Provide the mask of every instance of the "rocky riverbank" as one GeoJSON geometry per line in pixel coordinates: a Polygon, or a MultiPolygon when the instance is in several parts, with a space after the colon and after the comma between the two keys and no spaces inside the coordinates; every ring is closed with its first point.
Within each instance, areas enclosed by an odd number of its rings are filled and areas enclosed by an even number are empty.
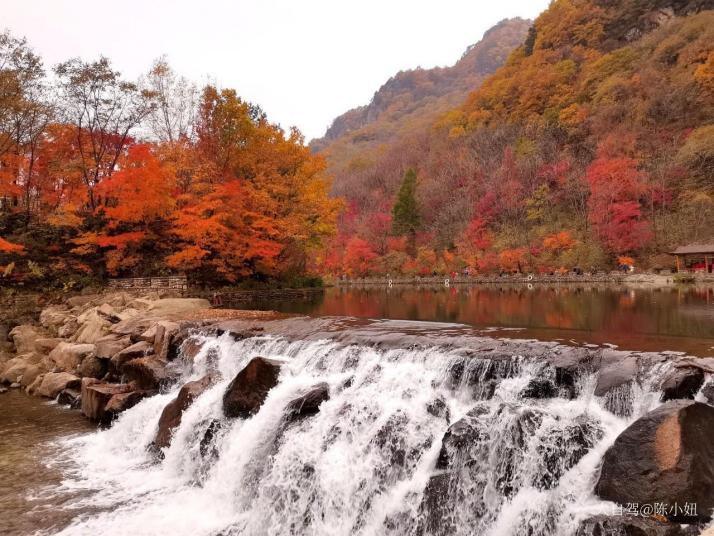
{"type": "MultiPolygon", "coordinates": [[[[237,341],[258,334],[275,334],[294,340],[332,339],[344,344],[388,348],[418,348],[427,346],[458,348],[462,357],[449,364],[445,384],[471,390],[475,406],[464,416],[452,422],[443,400],[435,399],[425,410],[449,423],[434,470],[426,486],[420,508],[421,530],[427,534],[449,534],[451,521],[444,505],[456,474],[463,478],[483,455],[492,429],[493,414],[486,410],[485,401],[492,405],[498,385],[514,376],[525,360],[544,364],[518,395],[524,400],[574,400],[589,392],[613,415],[626,418],[635,414],[631,392],[652,377],[663,404],[633,421],[604,453],[598,478],[592,485],[596,496],[621,505],[620,514],[589,517],[577,529],[578,536],[645,534],[674,536],[699,534],[714,510],[714,419],[714,359],[700,359],[671,353],[625,352],[606,348],[570,347],[552,343],[496,339],[476,336],[466,326],[332,318],[289,318],[271,313],[210,309],[207,300],[116,294],[71,298],[66,304],[47,307],[41,313],[38,325],[19,325],[10,332],[13,353],[4,355],[0,363],[0,381],[9,388],[21,389],[78,409],[91,420],[107,424],[140,401],[174,385],[201,350],[201,333],[223,334],[237,341]]],[[[284,362],[255,355],[229,382],[222,397],[222,418],[207,427],[199,448],[201,457],[210,456],[223,422],[255,415],[278,383],[284,362]]],[[[545,491],[557,487],[561,476],[581,461],[602,438],[602,429],[585,419],[551,436],[553,454],[567,446],[567,456],[551,457],[547,449],[539,454],[549,470],[532,486],[545,491]]],[[[182,416],[198,397],[221,379],[217,368],[200,379],[186,383],[163,409],[149,449],[161,460],[181,422],[182,416]]],[[[548,416],[544,412],[503,403],[497,414],[508,423],[516,452],[548,416]]],[[[322,381],[307,387],[286,406],[284,427],[317,414],[334,389],[322,381]]],[[[386,428],[380,436],[396,461],[408,455],[388,440],[392,431],[386,428]]],[[[505,475],[513,460],[503,459],[505,475]]],[[[347,389],[354,380],[348,380],[339,389],[347,389]]],[[[508,496],[508,483],[500,492],[508,496]]]]}

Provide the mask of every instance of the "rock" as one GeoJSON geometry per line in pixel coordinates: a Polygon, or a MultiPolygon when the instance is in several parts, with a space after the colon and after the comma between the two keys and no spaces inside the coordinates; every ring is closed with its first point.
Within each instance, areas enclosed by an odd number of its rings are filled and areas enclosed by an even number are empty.
{"type": "Polygon", "coordinates": [[[40,365],[36,364],[29,364],[25,370],[20,381],[21,385],[26,388],[33,384],[37,377],[48,371],[40,365]]]}
{"type": "Polygon", "coordinates": [[[118,371],[122,371],[124,365],[128,362],[134,359],[144,357],[151,354],[153,351],[153,346],[149,343],[145,341],[140,341],[119,351],[111,357],[111,363],[114,369],[118,371]]]}
{"type": "Polygon", "coordinates": [[[106,359],[108,360],[115,355],[132,344],[129,337],[121,337],[111,334],[103,337],[95,342],[95,356],[101,359],[106,359]]]}
{"type": "Polygon", "coordinates": [[[93,308],[81,315],[76,319],[80,325],[72,339],[78,343],[94,343],[108,333],[111,323],[98,312],[97,308],[93,308]]]}
{"type": "Polygon", "coordinates": [[[67,299],[66,301],[69,306],[73,308],[80,308],[86,305],[91,303],[94,299],[98,297],[97,295],[76,295],[78,296],[73,296],[67,299]]]}
{"type": "Polygon", "coordinates": [[[39,338],[35,340],[34,351],[45,355],[49,354],[59,343],[63,341],[61,338],[39,338]]]}
{"type": "Polygon", "coordinates": [[[101,383],[96,380],[89,378],[84,378],[81,383],[81,409],[83,414],[90,419],[99,422],[108,422],[112,416],[106,412],[106,407],[114,395],[126,393],[132,391],[132,386],[125,384],[115,384],[101,383]]]}
{"type": "Polygon", "coordinates": [[[111,326],[110,332],[117,335],[130,337],[132,342],[139,342],[142,334],[153,325],[157,321],[154,319],[148,318],[141,316],[135,316],[121,321],[118,323],[111,326]]]}
{"type": "Polygon", "coordinates": [[[677,524],[663,522],[653,518],[646,518],[629,515],[615,516],[598,515],[584,520],[578,528],[575,536],[695,536],[699,531],[694,527],[684,528],[677,524]]]}
{"type": "Polygon", "coordinates": [[[636,356],[628,356],[620,360],[611,362],[600,369],[594,394],[597,396],[604,396],[611,390],[628,384],[636,379],[638,372],[638,366],[636,356]]]}
{"type": "Polygon", "coordinates": [[[29,364],[25,358],[21,356],[8,360],[3,373],[0,376],[0,383],[7,383],[9,384],[19,382],[27,369],[29,364]]]}
{"type": "Polygon", "coordinates": [[[294,421],[300,418],[312,415],[318,413],[320,404],[329,399],[329,386],[326,382],[322,382],[310,388],[305,394],[304,394],[288,403],[285,413],[287,421],[294,421]]]}
{"type": "Polygon", "coordinates": [[[111,323],[117,323],[121,320],[114,308],[108,303],[104,303],[98,307],[97,307],[96,311],[98,315],[106,320],[111,323]]]}
{"type": "Polygon", "coordinates": [[[99,379],[103,377],[107,373],[108,367],[108,361],[105,359],[101,359],[93,355],[89,355],[84,359],[83,359],[77,370],[78,374],[82,377],[89,377],[99,379]]]}
{"type": "Polygon", "coordinates": [[[35,326],[27,325],[19,325],[12,329],[9,334],[13,342],[17,354],[23,354],[33,352],[35,349],[35,342],[38,338],[42,338],[46,335],[35,326]]]}
{"type": "Polygon", "coordinates": [[[75,375],[65,372],[54,373],[52,372],[44,375],[42,382],[37,390],[37,394],[50,398],[55,398],[62,390],[70,388],[76,388],[80,386],[81,380],[75,375]]]}
{"type": "Polygon", "coordinates": [[[50,330],[55,331],[67,321],[72,315],[72,314],[66,306],[62,305],[53,305],[47,307],[41,311],[39,319],[41,325],[50,330]]]}
{"type": "Polygon", "coordinates": [[[166,385],[173,378],[166,367],[166,363],[153,356],[148,356],[134,359],[125,363],[122,368],[122,372],[129,381],[133,381],[140,389],[151,390],[156,390],[166,385]]]}
{"type": "Polygon", "coordinates": [[[45,374],[40,374],[26,389],[27,393],[34,396],[38,394],[39,387],[41,386],[42,382],[44,379],[45,374]]]}
{"type": "Polygon", "coordinates": [[[168,359],[171,342],[174,336],[179,332],[180,327],[178,323],[166,321],[161,321],[156,326],[156,330],[154,342],[154,353],[159,359],[166,360],[168,359]]]}
{"type": "Polygon", "coordinates": [[[93,344],[88,344],[65,342],[61,342],[49,354],[50,359],[59,369],[67,371],[75,371],[85,358],[93,354],[95,347],[93,344]]]}
{"type": "Polygon", "coordinates": [[[704,373],[701,369],[692,367],[683,367],[681,368],[676,368],[666,375],[661,386],[662,393],[661,397],[662,401],[666,401],[676,399],[693,399],[705,381],[704,373]]]}
{"type": "Polygon", "coordinates": [[[165,407],[159,419],[158,430],[154,440],[153,445],[156,449],[163,449],[169,446],[172,438],[172,434],[175,428],[179,426],[183,413],[193,402],[198,397],[211,385],[212,381],[211,376],[207,376],[202,379],[185,384],[180,390],[176,398],[165,407]]]}
{"type": "Polygon", "coordinates": [[[145,331],[139,336],[139,340],[147,342],[153,344],[156,337],[157,329],[159,324],[153,324],[145,331]]]}
{"type": "Polygon", "coordinates": [[[57,333],[59,337],[67,339],[72,338],[80,326],[75,317],[71,317],[64,324],[57,329],[57,333]]]}
{"type": "Polygon", "coordinates": [[[238,373],[228,386],[223,397],[223,412],[228,417],[238,417],[245,418],[257,412],[267,396],[268,392],[277,384],[280,370],[281,362],[261,357],[254,357],[247,366],[238,373]]]}
{"type": "Polygon", "coordinates": [[[197,298],[166,298],[154,301],[149,307],[149,311],[154,315],[158,317],[200,309],[207,309],[211,308],[209,300],[197,298]]]}
{"type": "Polygon", "coordinates": [[[57,398],[57,402],[61,405],[68,406],[72,409],[79,409],[81,406],[81,391],[76,389],[63,389],[59,394],[57,398]]]}
{"type": "Polygon", "coordinates": [[[16,389],[21,387],[21,384],[19,382],[15,382],[9,385],[11,389],[16,389]]]}
{"type": "Polygon", "coordinates": [[[129,409],[145,398],[154,394],[156,391],[138,390],[113,395],[105,407],[105,418],[112,420],[117,417],[120,413],[129,409]]]}
{"type": "Polygon", "coordinates": [[[600,477],[596,487],[596,494],[604,499],[620,503],[663,504],[673,507],[696,503],[696,515],[680,512],[670,512],[667,516],[671,521],[688,522],[707,519],[714,505],[714,408],[702,403],[686,400],[669,401],[637,420],[618,436],[615,442],[604,455],[600,477]]]}

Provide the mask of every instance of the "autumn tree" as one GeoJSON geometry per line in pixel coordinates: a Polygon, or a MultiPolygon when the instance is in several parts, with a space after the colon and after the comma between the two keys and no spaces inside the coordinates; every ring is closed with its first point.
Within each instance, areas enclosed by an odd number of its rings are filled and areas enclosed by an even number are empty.
{"type": "Polygon", "coordinates": [[[414,256],[416,247],[415,240],[416,234],[420,227],[421,222],[421,218],[416,197],[416,182],[417,178],[415,170],[411,168],[405,172],[398,194],[397,199],[392,210],[392,232],[396,235],[405,235],[408,237],[409,253],[414,256]]]}
{"type": "Polygon", "coordinates": [[[119,72],[114,70],[107,58],[102,57],[94,62],[84,62],[79,59],[73,59],[60,64],[55,68],[62,105],[61,111],[62,119],[74,128],[77,147],[80,155],[79,166],[86,189],[88,206],[93,212],[100,203],[94,190],[103,179],[112,175],[119,160],[131,139],[130,134],[156,107],[155,94],[147,89],[142,90],[134,83],[123,80],[119,72]]]}

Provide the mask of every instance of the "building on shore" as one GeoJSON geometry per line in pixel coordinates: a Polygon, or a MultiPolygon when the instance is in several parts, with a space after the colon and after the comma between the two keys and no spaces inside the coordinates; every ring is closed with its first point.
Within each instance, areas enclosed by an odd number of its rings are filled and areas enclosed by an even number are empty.
{"type": "Polygon", "coordinates": [[[677,272],[693,272],[712,273],[714,261],[714,240],[706,243],[694,243],[678,247],[670,253],[675,257],[677,272]]]}

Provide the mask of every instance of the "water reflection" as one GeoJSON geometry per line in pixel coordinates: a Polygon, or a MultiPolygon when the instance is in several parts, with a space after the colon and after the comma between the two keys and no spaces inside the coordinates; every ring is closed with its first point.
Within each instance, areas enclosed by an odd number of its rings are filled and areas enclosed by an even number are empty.
{"type": "Polygon", "coordinates": [[[514,336],[598,344],[611,343],[626,349],[684,351],[698,355],[714,355],[714,288],[694,287],[651,289],[595,285],[527,286],[522,285],[498,286],[480,286],[426,287],[401,287],[333,288],[304,300],[272,300],[241,305],[286,312],[316,315],[345,315],[361,317],[456,322],[483,328],[495,328],[499,335],[510,335],[506,329],[520,328],[514,336]]]}

